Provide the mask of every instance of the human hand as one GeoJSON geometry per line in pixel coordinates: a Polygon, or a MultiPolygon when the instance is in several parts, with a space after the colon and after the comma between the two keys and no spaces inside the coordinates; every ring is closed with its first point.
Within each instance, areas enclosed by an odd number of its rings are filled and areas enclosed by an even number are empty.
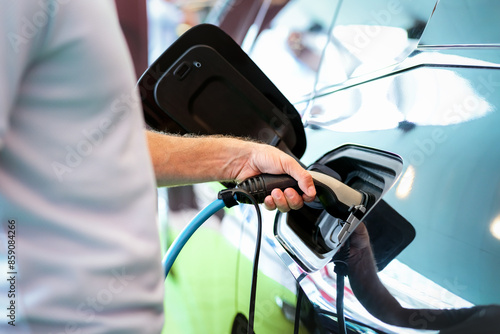
{"type": "Polygon", "coordinates": [[[271,193],[271,195],[266,197],[264,204],[265,208],[269,210],[277,209],[283,212],[302,208],[304,202],[309,202],[315,199],[316,193],[312,177],[294,158],[278,149],[269,145],[247,142],[246,144],[251,153],[245,157],[247,158],[235,175],[234,179],[239,182],[243,181],[247,178],[265,173],[272,174],[287,174],[297,180],[299,188],[302,190],[303,194],[299,195],[297,191],[292,188],[288,188],[283,191],[279,189],[274,189],[271,193]]]}
{"type": "Polygon", "coordinates": [[[158,186],[167,186],[182,185],[213,181],[231,181],[241,182],[251,177],[265,173],[272,174],[287,174],[298,181],[298,185],[304,194],[300,196],[295,189],[289,188],[284,191],[275,188],[263,203],[268,210],[278,209],[283,212],[302,207],[304,201],[308,202],[314,200],[316,192],[311,175],[291,156],[272,146],[251,141],[225,136],[192,136],[188,137],[163,134],[151,131],[146,131],[150,153],[158,186]]]}

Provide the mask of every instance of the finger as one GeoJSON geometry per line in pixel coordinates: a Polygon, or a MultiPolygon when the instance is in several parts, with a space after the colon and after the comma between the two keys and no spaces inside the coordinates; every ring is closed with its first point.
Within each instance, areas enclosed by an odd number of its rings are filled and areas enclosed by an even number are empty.
{"type": "Polygon", "coordinates": [[[272,198],[278,210],[282,212],[287,212],[291,209],[290,208],[284,194],[282,190],[278,189],[274,189],[271,193],[272,198]]]}
{"type": "Polygon", "coordinates": [[[276,209],[276,206],[272,197],[273,196],[267,195],[264,201],[264,206],[267,210],[272,211],[276,209]]]}
{"type": "Polygon", "coordinates": [[[305,194],[303,194],[302,197],[303,201],[306,202],[310,202],[314,201],[315,197],[316,197],[315,195],[313,196],[312,197],[305,194]]]}
{"type": "Polygon", "coordinates": [[[289,208],[293,210],[297,210],[301,208],[303,205],[303,199],[297,192],[297,191],[292,188],[289,188],[285,189],[284,194],[286,200],[289,208]]]}
{"type": "Polygon", "coordinates": [[[308,171],[304,169],[294,160],[290,165],[284,165],[284,171],[295,179],[298,183],[299,187],[303,193],[303,197],[304,201],[309,202],[313,200],[316,196],[316,190],[314,184],[313,179],[311,175],[308,171]]]}

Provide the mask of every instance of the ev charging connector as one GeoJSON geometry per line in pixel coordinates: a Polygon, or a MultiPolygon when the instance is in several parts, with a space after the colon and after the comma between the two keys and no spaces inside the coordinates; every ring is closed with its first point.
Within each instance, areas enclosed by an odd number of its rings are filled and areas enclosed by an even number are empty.
{"type": "MultiPolygon", "coordinates": [[[[257,209],[258,224],[256,246],[253,264],[250,305],[249,310],[249,322],[247,331],[252,334],[254,318],[257,276],[262,230],[262,219],[258,204],[263,203],[265,198],[271,194],[272,190],[278,188],[282,190],[293,188],[302,193],[295,179],[287,175],[278,175],[264,174],[248,179],[238,184],[236,188],[219,191],[218,199],[211,203],[196,216],[177,237],[169,248],[162,262],[166,278],[175,260],[183,247],[198,228],[216,212],[224,207],[231,207],[239,203],[237,202],[253,204],[257,209]]],[[[321,205],[328,213],[340,216],[345,222],[337,237],[340,243],[344,242],[360,222],[358,212],[364,212],[364,205],[365,195],[349,187],[336,178],[316,171],[310,171],[317,191],[316,203],[310,205],[321,205]]]]}

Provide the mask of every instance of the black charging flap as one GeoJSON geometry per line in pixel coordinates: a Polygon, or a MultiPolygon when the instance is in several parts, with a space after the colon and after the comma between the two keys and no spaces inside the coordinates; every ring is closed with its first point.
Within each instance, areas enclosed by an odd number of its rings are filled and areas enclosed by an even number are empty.
{"type": "Polygon", "coordinates": [[[413,241],[416,235],[416,231],[409,221],[408,221],[385,201],[381,200],[364,219],[370,238],[370,242],[378,270],[381,271],[413,241]]]}
{"type": "Polygon", "coordinates": [[[250,138],[273,145],[299,158],[303,155],[306,145],[305,133],[299,113],[259,68],[229,36],[216,26],[203,24],[190,29],[175,42],[155,61],[139,80],[138,85],[141,95],[146,123],[153,129],[170,133],[190,133],[203,135],[212,134],[231,135],[250,138]]]}

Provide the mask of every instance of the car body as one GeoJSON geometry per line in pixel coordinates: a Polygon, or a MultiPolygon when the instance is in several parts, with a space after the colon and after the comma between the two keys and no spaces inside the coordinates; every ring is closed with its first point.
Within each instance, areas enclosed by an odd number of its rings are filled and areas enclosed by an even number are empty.
{"type": "MultiPolygon", "coordinates": [[[[266,1],[248,11],[237,9],[246,2],[226,1],[212,17],[222,18],[217,23],[224,27],[224,14],[254,13],[254,20],[245,24],[228,26],[228,33],[239,38],[243,49],[300,113],[308,144],[300,159],[307,167],[347,142],[400,154],[405,164],[397,183],[384,195],[384,200],[414,227],[417,236],[378,275],[390,291],[405,307],[443,309],[500,303],[500,150],[500,112],[500,25],[496,18],[500,5],[494,1],[372,1],[309,1],[266,1]]],[[[256,230],[254,209],[249,206],[226,210],[222,219],[208,224],[196,233],[180,255],[166,284],[166,333],[243,333],[247,316],[252,262],[256,230]]],[[[254,329],[256,333],[337,333],[336,282],[332,262],[313,272],[306,272],[276,238],[275,212],[265,212],[254,329]]],[[[427,329],[428,316],[419,313],[413,320],[418,329],[406,329],[385,324],[368,313],[346,285],[345,308],[349,333],[433,333],[427,329]]],[[[221,185],[195,186],[200,204],[214,200],[221,185]]],[[[176,220],[180,212],[168,212],[165,217],[173,236],[181,227],[176,220]]]]}

